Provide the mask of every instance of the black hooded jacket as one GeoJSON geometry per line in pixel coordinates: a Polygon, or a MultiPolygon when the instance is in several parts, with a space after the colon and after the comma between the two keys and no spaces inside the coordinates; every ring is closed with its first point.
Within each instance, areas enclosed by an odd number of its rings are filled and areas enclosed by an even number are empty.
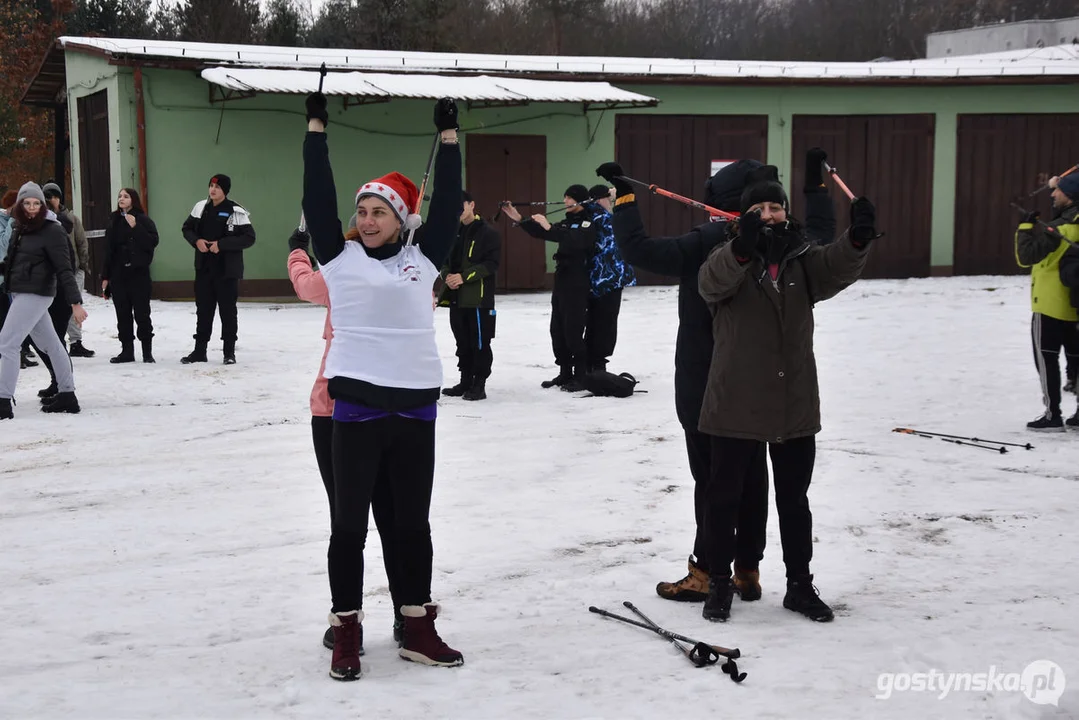
{"type": "MultiPolygon", "coordinates": [[[[681,236],[652,238],[646,234],[636,202],[629,202],[616,206],[613,221],[616,241],[626,262],[652,272],[679,278],[678,316],[679,320],[675,353],[675,384],[677,417],[685,429],[697,431],[713,350],[712,315],[699,292],[698,277],[700,268],[713,249],[726,241],[726,222],[708,222],[681,236]]],[[[752,160],[740,160],[720,170],[706,185],[706,204],[731,212],[737,212],[747,175],[762,164],[752,160]]],[[[806,194],[807,205],[806,232],[810,242],[825,244],[833,242],[836,224],[830,196],[823,190],[806,194]]]]}

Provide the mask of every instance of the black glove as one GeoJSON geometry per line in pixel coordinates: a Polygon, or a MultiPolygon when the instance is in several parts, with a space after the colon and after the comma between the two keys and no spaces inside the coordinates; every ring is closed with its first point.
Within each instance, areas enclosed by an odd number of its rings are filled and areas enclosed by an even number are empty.
{"type": "Polygon", "coordinates": [[[1024,218],[1022,222],[1024,224],[1029,224],[1036,225],[1040,218],[1040,211],[1034,211],[1027,214],[1024,218]]]}
{"type": "Polygon", "coordinates": [[[457,104],[453,98],[446,97],[437,101],[434,112],[434,122],[437,129],[441,132],[447,130],[454,130],[459,129],[457,104]]]}
{"type": "Polygon", "coordinates": [[[827,153],[819,147],[813,147],[806,153],[806,162],[804,192],[808,193],[820,191],[824,183],[823,174],[823,164],[827,159],[827,153]]]}
{"type": "Polygon", "coordinates": [[[854,245],[860,248],[864,247],[872,240],[881,236],[875,229],[875,207],[866,197],[859,197],[852,202],[850,213],[851,224],[850,231],[851,239],[854,245]]]}
{"type": "Polygon", "coordinates": [[[621,197],[634,194],[633,187],[624,180],[620,179],[625,174],[621,165],[616,162],[607,162],[596,168],[596,175],[608,181],[615,188],[617,197],[621,197]]]}
{"type": "Polygon", "coordinates": [[[308,95],[305,101],[306,113],[307,120],[316,119],[320,120],[324,125],[328,125],[327,98],[322,92],[316,92],[308,95]]]}
{"type": "Polygon", "coordinates": [[[739,220],[739,232],[731,242],[733,254],[741,260],[748,261],[754,254],[757,249],[762,229],[764,226],[759,209],[742,215],[739,220]]]}
{"type": "Polygon", "coordinates": [[[310,234],[306,231],[297,228],[292,234],[288,241],[290,252],[299,249],[303,250],[307,252],[309,247],[310,239],[310,234]]]}

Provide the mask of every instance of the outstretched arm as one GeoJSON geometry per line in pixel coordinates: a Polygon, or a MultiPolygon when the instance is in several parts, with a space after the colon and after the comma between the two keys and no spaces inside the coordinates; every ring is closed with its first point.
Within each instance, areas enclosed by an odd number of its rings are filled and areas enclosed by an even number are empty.
{"type": "Polygon", "coordinates": [[[326,97],[319,91],[308,96],[306,100],[308,128],[303,147],[304,172],[302,205],[308,230],[311,234],[316,258],[321,264],[329,263],[343,251],[345,242],[338,213],[336,190],[330,160],[325,128],[328,121],[326,97]]]}

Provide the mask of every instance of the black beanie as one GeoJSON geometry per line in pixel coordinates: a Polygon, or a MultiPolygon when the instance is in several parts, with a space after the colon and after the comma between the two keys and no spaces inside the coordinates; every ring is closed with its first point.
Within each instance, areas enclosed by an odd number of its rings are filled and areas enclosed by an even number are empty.
{"type": "Polygon", "coordinates": [[[610,188],[604,184],[598,184],[589,188],[589,197],[593,200],[601,200],[609,197],[610,188]]]}
{"type": "Polygon", "coordinates": [[[765,165],[749,173],[746,179],[746,187],[741,196],[739,210],[743,215],[754,205],[764,202],[772,202],[782,205],[785,210],[789,210],[788,196],[778,178],[778,170],[775,166],[765,165]]]}
{"type": "Polygon", "coordinates": [[[209,180],[209,185],[216,184],[219,186],[226,196],[230,193],[231,187],[231,181],[230,177],[224,174],[216,174],[209,180]]]}
{"type": "Polygon", "coordinates": [[[723,167],[706,182],[705,189],[704,202],[718,209],[730,212],[738,212],[741,195],[746,187],[753,182],[750,176],[764,165],[758,161],[751,159],[742,159],[723,167]]]}
{"type": "Polygon", "coordinates": [[[564,193],[564,197],[568,197],[578,203],[583,203],[590,200],[588,189],[583,185],[579,184],[575,184],[568,187],[564,193]]]}

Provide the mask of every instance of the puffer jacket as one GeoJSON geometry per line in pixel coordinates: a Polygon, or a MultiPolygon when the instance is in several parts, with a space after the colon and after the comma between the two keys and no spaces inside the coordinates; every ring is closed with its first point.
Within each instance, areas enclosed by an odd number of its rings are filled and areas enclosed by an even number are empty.
{"type": "Polygon", "coordinates": [[[0,209],[0,289],[4,288],[4,275],[6,275],[6,263],[7,255],[13,230],[13,219],[4,211],[0,209]]]}
{"type": "Polygon", "coordinates": [[[731,242],[714,249],[699,273],[700,294],[713,312],[713,355],[699,423],[699,430],[710,435],[780,443],[790,439],[817,434],[820,430],[820,399],[813,345],[815,304],[834,296],[857,280],[865,266],[869,248],[855,248],[848,235],[825,247],[808,242],[799,227],[774,231],[787,245],[773,281],[765,261],[759,254],[744,264],[735,257],[731,242]]]}
{"type": "Polygon", "coordinates": [[[330,318],[328,289],[320,271],[314,271],[310,256],[305,250],[295,249],[288,255],[288,273],[298,299],[327,307],[323,335],[325,346],[320,366],[310,397],[310,408],[313,416],[324,417],[332,417],[334,404],[328,392],[328,381],[324,375],[326,359],[332,338],[332,327],[330,318]]]}
{"type": "MultiPolygon", "coordinates": [[[[1024,222],[1019,225],[1015,237],[1017,262],[1020,267],[1031,268],[1031,303],[1033,312],[1068,322],[1076,322],[1079,316],[1073,303],[1073,295],[1068,286],[1070,259],[1064,260],[1071,247],[1067,241],[1049,233],[1043,227],[1024,222]]],[[[1066,238],[1074,242],[1079,241],[1079,207],[1071,204],[1047,224],[1066,238]]]]}
{"type": "Polygon", "coordinates": [[[73,250],[66,232],[52,211],[47,211],[45,223],[37,229],[25,231],[17,225],[9,247],[5,281],[5,292],[33,294],[51,298],[57,295],[58,289],[67,304],[82,304],[82,299],[74,274],[73,250]]]}

